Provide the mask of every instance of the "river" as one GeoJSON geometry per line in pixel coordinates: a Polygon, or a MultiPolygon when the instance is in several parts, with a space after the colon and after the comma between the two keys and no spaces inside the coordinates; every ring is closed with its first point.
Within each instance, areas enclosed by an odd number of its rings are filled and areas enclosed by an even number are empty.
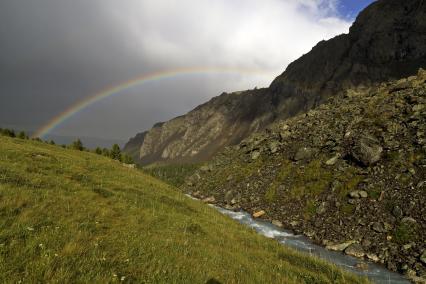
{"type": "Polygon", "coordinates": [[[236,212],[213,206],[220,212],[245,225],[255,230],[260,234],[266,237],[275,239],[282,244],[318,257],[334,264],[346,270],[356,274],[368,277],[373,283],[383,284],[394,283],[410,283],[405,277],[400,274],[389,271],[383,266],[367,261],[346,255],[340,252],[330,251],[320,246],[314,244],[307,238],[301,235],[296,235],[291,232],[278,227],[266,221],[258,219],[253,219],[250,214],[243,212],[236,212]],[[362,270],[356,267],[361,263],[364,265],[362,270]]]}

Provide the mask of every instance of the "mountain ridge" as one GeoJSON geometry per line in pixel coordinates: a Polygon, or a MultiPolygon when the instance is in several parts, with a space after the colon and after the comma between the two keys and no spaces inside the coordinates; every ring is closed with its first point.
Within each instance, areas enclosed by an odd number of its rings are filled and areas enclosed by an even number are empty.
{"type": "Polygon", "coordinates": [[[403,4],[396,0],[378,0],[362,11],[350,29],[349,34],[340,35],[327,41],[320,41],[311,51],[289,65],[284,73],[277,77],[268,88],[227,94],[225,93],[196,108],[185,115],[171,120],[149,130],[144,140],[140,144],[140,152],[137,160],[142,164],[159,163],[186,163],[206,161],[223,148],[227,146],[236,144],[252,133],[263,129],[271,123],[280,119],[285,119],[313,108],[324,102],[328,97],[340,95],[346,89],[405,77],[416,74],[418,68],[426,66],[426,4],[420,0],[414,0],[403,4]]]}

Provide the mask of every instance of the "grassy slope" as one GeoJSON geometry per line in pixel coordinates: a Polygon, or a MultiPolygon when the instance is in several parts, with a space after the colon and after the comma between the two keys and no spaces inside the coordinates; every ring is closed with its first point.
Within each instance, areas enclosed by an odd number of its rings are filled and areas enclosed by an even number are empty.
{"type": "Polygon", "coordinates": [[[167,183],[176,187],[179,187],[183,185],[188,177],[195,173],[195,171],[201,166],[198,164],[183,164],[179,165],[157,165],[145,167],[143,169],[144,172],[167,183]]]}
{"type": "Polygon", "coordinates": [[[362,281],[318,260],[304,256],[267,239],[221,215],[211,208],[184,196],[169,186],[136,170],[125,168],[119,163],[90,153],[73,151],[36,142],[0,137],[0,282],[85,282],[117,282],[184,283],[204,283],[212,278],[228,283],[321,283],[336,282],[353,283],[362,281]]]}

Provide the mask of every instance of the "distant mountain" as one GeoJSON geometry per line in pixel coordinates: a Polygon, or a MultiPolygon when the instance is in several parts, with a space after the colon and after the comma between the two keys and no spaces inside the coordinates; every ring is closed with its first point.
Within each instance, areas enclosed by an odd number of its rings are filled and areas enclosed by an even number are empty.
{"type": "Polygon", "coordinates": [[[138,161],[139,160],[140,152],[140,148],[144,141],[145,135],[147,134],[147,130],[146,132],[139,133],[134,137],[129,140],[125,145],[123,149],[123,151],[130,155],[135,161],[138,161]]]}
{"type": "Polygon", "coordinates": [[[198,162],[207,160],[226,146],[236,144],[253,132],[259,131],[276,120],[288,118],[317,106],[330,96],[337,96],[350,87],[368,86],[375,83],[409,76],[415,74],[419,67],[426,67],[426,3],[421,0],[402,1],[398,0],[379,0],[370,5],[358,16],[349,33],[319,43],[308,53],[288,66],[285,72],[274,80],[269,88],[232,93],[225,93],[196,108],[187,114],[156,126],[147,132],[140,144],[139,163],[144,164],[158,162],[171,163],[198,162]]]}

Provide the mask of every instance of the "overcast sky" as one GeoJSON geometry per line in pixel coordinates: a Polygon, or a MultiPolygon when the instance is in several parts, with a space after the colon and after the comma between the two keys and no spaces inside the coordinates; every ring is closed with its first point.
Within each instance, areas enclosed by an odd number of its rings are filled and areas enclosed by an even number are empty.
{"type": "Polygon", "coordinates": [[[163,121],[182,114],[224,91],[233,91],[268,86],[274,77],[283,72],[289,63],[308,51],[319,41],[347,32],[358,11],[373,1],[304,0],[78,0],[0,0],[0,127],[12,127],[16,129],[35,130],[75,103],[106,88],[145,74],[179,68],[195,67],[237,69],[242,71],[235,74],[200,74],[179,76],[141,85],[99,102],[80,112],[54,130],[54,134],[63,135],[126,139],[138,132],[150,128],[156,121],[163,121]],[[257,70],[248,75],[243,70],[257,70]]]}

